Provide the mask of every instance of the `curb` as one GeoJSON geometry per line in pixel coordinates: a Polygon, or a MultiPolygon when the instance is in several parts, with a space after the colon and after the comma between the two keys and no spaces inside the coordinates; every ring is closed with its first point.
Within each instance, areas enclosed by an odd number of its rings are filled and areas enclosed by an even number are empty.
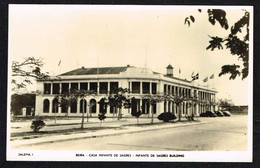
{"type": "Polygon", "coordinates": [[[144,132],[152,131],[156,130],[160,130],[164,129],[173,128],[186,127],[196,125],[201,125],[211,123],[209,122],[205,122],[201,123],[194,123],[182,125],[171,126],[167,126],[159,128],[150,128],[141,130],[131,131],[120,132],[112,133],[97,135],[88,135],[79,137],[67,138],[55,140],[52,140],[40,142],[31,143],[33,142],[28,142],[28,144],[25,143],[25,144],[14,145],[13,148],[25,146],[29,146],[36,145],[52,143],[57,142],[62,142],[66,141],[77,140],[89,138],[96,138],[109,136],[113,136],[127,134],[137,133],[144,132]]]}

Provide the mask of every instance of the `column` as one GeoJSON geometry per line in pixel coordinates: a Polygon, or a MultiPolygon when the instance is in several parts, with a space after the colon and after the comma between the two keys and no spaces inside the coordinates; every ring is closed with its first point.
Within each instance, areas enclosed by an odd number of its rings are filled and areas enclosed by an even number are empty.
{"type": "Polygon", "coordinates": [[[131,94],[132,92],[132,83],[133,82],[129,81],[129,90],[131,94]]]}
{"type": "Polygon", "coordinates": [[[90,88],[90,82],[87,82],[87,89],[89,92],[90,88]]]}
{"type": "Polygon", "coordinates": [[[110,92],[110,82],[108,82],[108,88],[107,92],[109,92],[107,94],[111,93],[110,92]]]}
{"type": "Polygon", "coordinates": [[[49,109],[49,113],[52,113],[52,98],[51,100],[49,99],[50,104],[48,105],[50,105],[49,109]]]}
{"type": "Polygon", "coordinates": [[[77,112],[75,113],[79,114],[80,112],[80,100],[82,99],[78,99],[77,102],[77,112]]]}
{"type": "Polygon", "coordinates": [[[50,95],[54,94],[53,93],[53,86],[52,85],[54,84],[50,83],[50,95]]]}
{"type": "Polygon", "coordinates": [[[99,114],[100,110],[100,105],[97,103],[101,100],[96,100],[96,114],[99,114]]]}
{"type": "Polygon", "coordinates": [[[97,94],[101,93],[100,92],[100,85],[98,81],[97,83],[97,94]]]}
{"type": "Polygon", "coordinates": [[[58,113],[61,113],[61,108],[62,107],[58,106],[58,113]]]}
{"type": "Polygon", "coordinates": [[[140,94],[143,94],[143,88],[142,90],[143,82],[141,80],[140,85],[140,94]]]}
{"type": "Polygon", "coordinates": [[[149,94],[152,94],[152,84],[153,83],[149,82],[149,94]]]}
{"type": "Polygon", "coordinates": [[[69,106],[67,110],[68,110],[66,114],[65,112],[65,115],[69,115],[71,112],[71,107],[69,106]]]}
{"type": "Polygon", "coordinates": [[[62,90],[61,86],[62,87],[61,81],[59,84],[59,92],[60,94],[62,90]]]}

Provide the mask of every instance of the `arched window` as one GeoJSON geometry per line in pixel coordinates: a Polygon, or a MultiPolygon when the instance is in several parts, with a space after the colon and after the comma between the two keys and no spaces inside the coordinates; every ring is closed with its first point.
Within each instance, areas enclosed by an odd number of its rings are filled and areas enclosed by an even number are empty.
{"type": "Polygon", "coordinates": [[[168,111],[166,112],[171,112],[171,103],[172,102],[168,101],[168,111]]]}
{"type": "Polygon", "coordinates": [[[156,103],[152,105],[152,111],[155,115],[157,111],[156,109],[156,106],[157,104],[156,103]]]}
{"type": "Polygon", "coordinates": [[[82,113],[83,111],[83,105],[84,103],[84,113],[86,113],[87,109],[87,101],[85,99],[81,99],[80,102],[80,113],[82,113]]]}
{"type": "Polygon", "coordinates": [[[71,113],[76,113],[77,111],[77,101],[75,100],[74,99],[71,103],[71,113]]]}
{"type": "Polygon", "coordinates": [[[56,97],[54,100],[53,98],[52,105],[52,113],[58,113],[58,101],[56,97]]]}
{"type": "Polygon", "coordinates": [[[164,103],[164,112],[166,112],[167,111],[166,106],[167,102],[165,100],[164,103]]]}
{"type": "Polygon", "coordinates": [[[186,110],[185,107],[185,103],[183,103],[183,108],[182,106],[183,113],[184,115],[186,110]]]}
{"type": "Polygon", "coordinates": [[[90,105],[91,109],[90,107],[90,113],[96,113],[96,100],[95,99],[91,99],[90,101],[90,105]]]}
{"type": "Polygon", "coordinates": [[[43,112],[45,113],[49,113],[49,107],[50,103],[48,99],[45,99],[43,102],[43,112]]]}
{"type": "Polygon", "coordinates": [[[66,99],[62,101],[61,108],[61,113],[67,113],[68,111],[68,104],[69,106],[68,99],[67,101],[66,99]]]}
{"type": "Polygon", "coordinates": [[[99,112],[104,113],[108,112],[107,111],[107,106],[105,102],[105,99],[103,98],[99,101],[99,105],[100,109],[99,107],[99,112]]]}

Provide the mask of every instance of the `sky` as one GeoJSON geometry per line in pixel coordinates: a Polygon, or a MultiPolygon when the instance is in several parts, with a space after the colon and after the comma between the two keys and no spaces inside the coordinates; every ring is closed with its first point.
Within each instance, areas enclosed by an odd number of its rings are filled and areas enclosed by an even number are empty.
{"type": "MultiPolygon", "coordinates": [[[[167,65],[170,64],[174,67],[174,76],[190,80],[192,72],[200,74],[200,80],[196,82],[202,85],[208,85],[216,88],[218,92],[217,97],[222,98],[231,99],[235,105],[248,105],[248,100],[251,96],[251,83],[252,73],[249,74],[249,78],[242,80],[241,77],[234,80],[229,80],[229,75],[218,77],[222,65],[235,63],[240,64],[242,63],[226,49],[210,51],[206,50],[210,40],[209,36],[213,36],[226,37],[230,31],[223,30],[217,23],[214,27],[208,22],[207,11],[207,6],[145,6],[139,5],[113,6],[103,5],[98,6],[92,5],[9,5],[9,41],[8,46],[9,56],[9,61],[21,61],[28,57],[40,58],[44,61],[43,72],[48,72],[52,75],[57,75],[81,67],[100,67],[123,66],[129,65],[139,67],[146,67],[158,72],[165,74],[167,65]],[[190,27],[184,24],[185,18],[191,15],[195,17],[195,23],[192,23],[190,27]],[[210,80],[206,83],[203,83],[203,79],[212,75],[214,73],[214,79],[210,80]],[[202,13],[197,11],[202,8],[202,13]],[[60,59],[62,63],[58,66],[60,59]],[[178,73],[180,68],[181,74],[178,73]]],[[[225,9],[229,25],[233,25],[244,13],[241,7],[220,7],[225,9]]],[[[36,87],[29,86],[31,89],[36,87]]]]}

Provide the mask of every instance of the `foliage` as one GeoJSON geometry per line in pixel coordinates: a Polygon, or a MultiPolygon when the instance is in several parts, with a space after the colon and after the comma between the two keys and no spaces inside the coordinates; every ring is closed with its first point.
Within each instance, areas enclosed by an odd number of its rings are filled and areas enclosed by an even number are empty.
{"type": "MultiPolygon", "coordinates": [[[[101,110],[99,114],[98,115],[99,120],[102,121],[106,118],[105,113],[106,115],[106,111],[101,110]]],[[[103,98],[97,103],[102,104],[105,106],[109,105],[108,104],[107,99],[105,98],[103,98]]]]}
{"type": "MultiPolygon", "coordinates": [[[[18,89],[21,88],[25,88],[28,84],[32,84],[32,80],[34,79],[39,80],[44,79],[49,77],[48,73],[43,73],[41,72],[41,68],[43,65],[43,63],[41,59],[36,58],[32,57],[27,57],[23,62],[13,61],[12,64],[12,78],[11,83],[15,85],[18,89]]],[[[14,91],[14,88],[13,89],[14,91]]]]}
{"type": "Polygon", "coordinates": [[[139,118],[142,114],[143,113],[139,110],[137,111],[133,111],[132,110],[131,115],[137,118],[139,118]]]}
{"type": "Polygon", "coordinates": [[[105,113],[99,113],[98,117],[100,121],[102,121],[106,118],[105,113]]]}
{"type": "Polygon", "coordinates": [[[36,120],[32,121],[31,127],[30,128],[34,131],[32,132],[37,132],[45,126],[45,125],[44,121],[37,119],[39,120],[36,120]]]}
{"type": "Polygon", "coordinates": [[[11,113],[15,115],[19,115],[22,114],[21,111],[22,108],[28,106],[32,108],[35,108],[35,99],[36,95],[34,94],[24,94],[20,95],[16,94],[13,94],[11,97],[11,113]]]}
{"type": "Polygon", "coordinates": [[[170,122],[168,121],[173,120],[177,118],[173,113],[169,112],[164,112],[162,113],[157,117],[159,120],[163,120],[165,122],[170,122]]]}
{"type": "MultiPolygon", "coordinates": [[[[217,21],[220,25],[222,29],[223,28],[228,31],[229,31],[229,35],[227,37],[209,36],[211,40],[209,42],[209,46],[205,49],[207,50],[211,49],[211,51],[215,51],[213,50],[216,49],[222,50],[224,44],[226,47],[226,49],[230,50],[231,55],[235,55],[239,58],[238,59],[242,61],[243,65],[242,69],[238,69],[241,67],[238,65],[223,65],[220,74],[219,72],[219,76],[230,74],[230,78],[228,79],[234,79],[241,74],[242,74],[242,79],[244,79],[248,76],[249,56],[249,12],[244,10],[244,14],[241,19],[238,20],[234,25],[229,28],[228,21],[226,18],[226,11],[219,9],[208,9],[207,11],[208,15],[209,21],[213,26],[217,21]]],[[[192,17],[191,16],[185,18],[185,24],[189,24],[187,25],[190,26],[190,20],[194,22],[195,20],[196,19],[191,19],[192,17]]],[[[199,12],[201,12],[201,9],[199,9],[199,12]]]]}
{"type": "Polygon", "coordinates": [[[108,99],[108,105],[114,107],[118,108],[119,109],[118,120],[122,117],[121,110],[123,108],[129,108],[131,107],[131,103],[130,98],[127,97],[127,93],[129,93],[129,89],[125,88],[126,89],[119,87],[121,88],[116,89],[111,93],[109,94],[108,99]]]}
{"type": "MultiPolygon", "coordinates": [[[[148,105],[153,105],[159,102],[162,102],[164,100],[164,96],[158,94],[154,95],[155,94],[151,94],[147,95],[144,95],[143,98],[145,100],[150,104],[148,105]]],[[[151,123],[153,123],[153,116],[154,112],[152,110],[151,123]]]]}
{"type": "Polygon", "coordinates": [[[233,100],[225,99],[219,99],[218,102],[219,107],[220,107],[225,110],[230,110],[230,108],[234,106],[234,105],[232,101],[233,100]]]}
{"type": "MultiPolygon", "coordinates": [[[[70,91],[66,93],[62,93],[56,96],[56,97],[59,101],[58,100],[59,106],[65,106],[67,110],[68,108],[68,107],[72,105],[72,103],[76,101],[76,103],[78,99],[83,99],[87,96],[90,95],[94,95],[94,92],[92,91],[87,90],[71,89],[70,91]]],[[[81,128],[83,129],[84,127],[84,112],[85,110],[83,109],[82,116],[81,128]]],[[[86,107],[83,104],[83,108],[86,107]]]]}

